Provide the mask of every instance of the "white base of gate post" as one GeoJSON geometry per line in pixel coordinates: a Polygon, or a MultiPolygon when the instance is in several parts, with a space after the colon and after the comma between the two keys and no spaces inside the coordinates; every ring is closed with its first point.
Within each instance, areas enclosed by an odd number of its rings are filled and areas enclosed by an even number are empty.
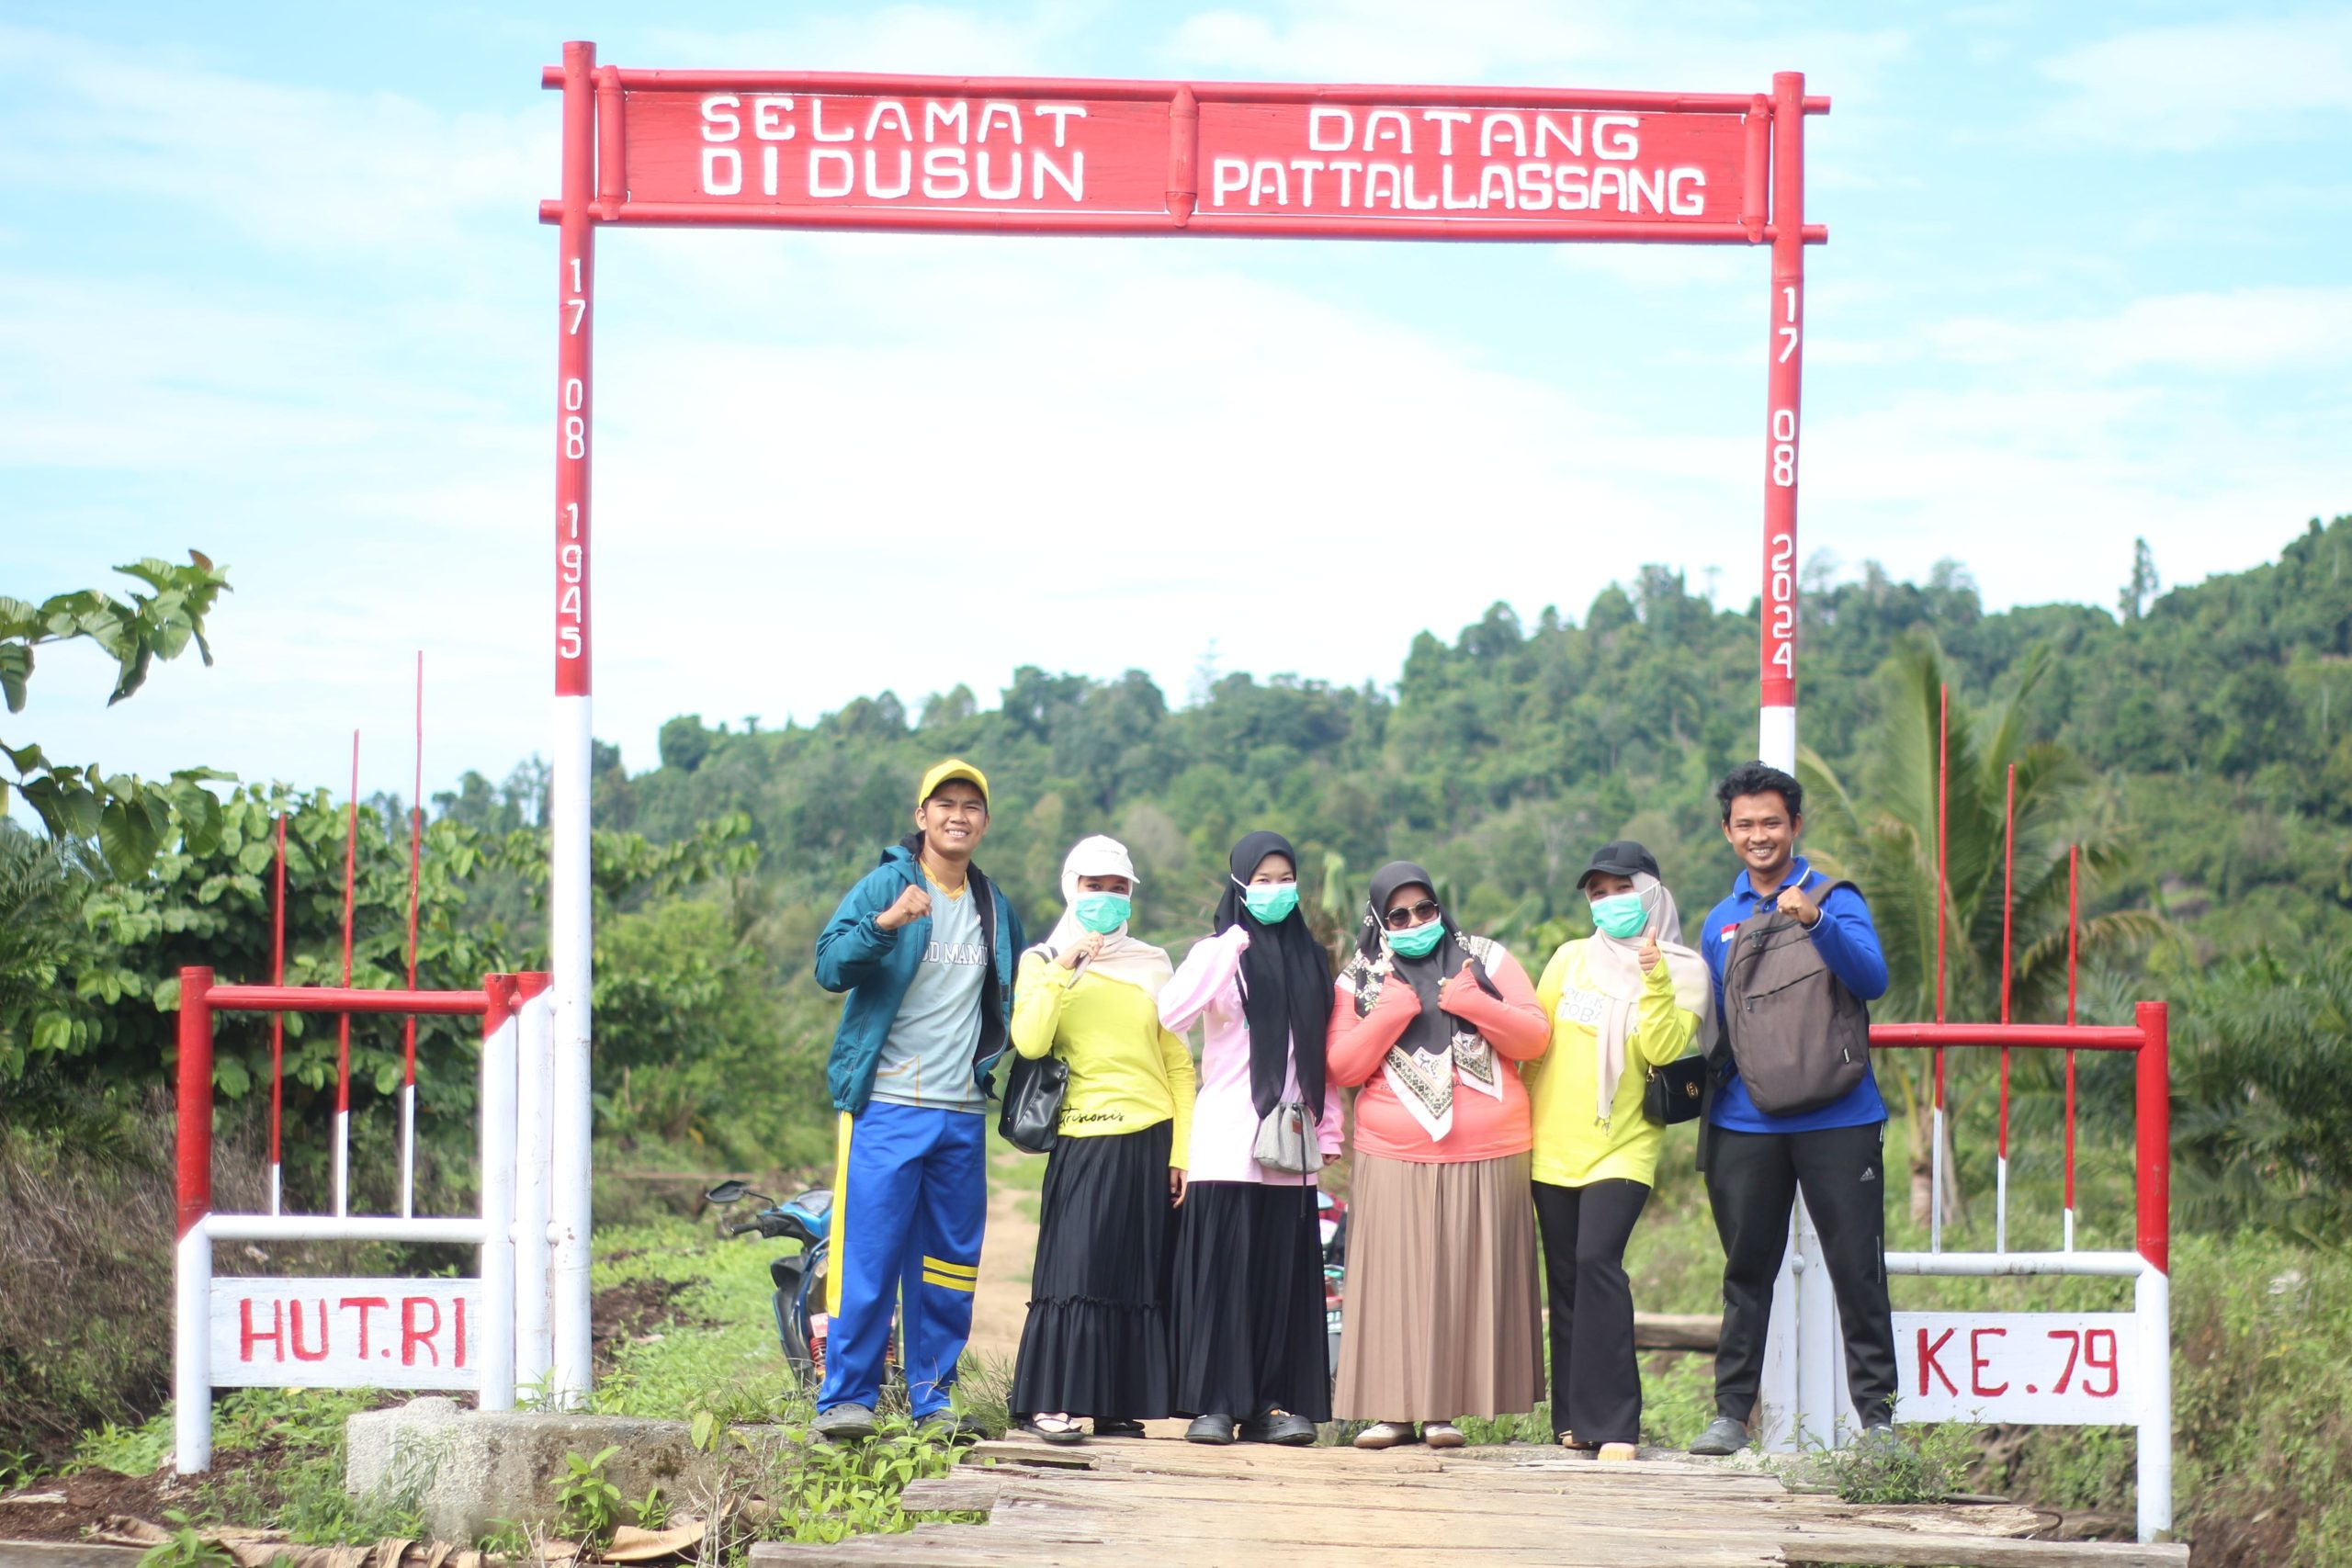
{"type": "Polygon", "coordinates": [[[178,1239],[175,1258],[175,1469],[184,1475],[209,1471],[211,1454],[211,1412],[210,1323],[212,1259],[209,1239],[200,1220],[178,1239]]]}
{"type": "Polygon", "coordinates": [[[547,1396],[552,1363],[549,1224],[550,1130],[553,1059],[553,1035],[548,994],[543,991],[526,999],[518,1014],[516,1180],[514,1224],[515,1252],[515,1367],[517,1385],[547,1396]]]}
{"type": "Polygon", "coordinates": [[[591,949],[589,788],[592,741],[589,697],[557,696],[549,801],[551,997],[554,1032],[553,1175],[551,1187],[553,1340],[552,1404],[576,1409],[585,1404],[593,1379],[589,1279],[592,1205],[591,949]]]}
{"type": "Polygon", "coordinates": [[[1797,1250],[1792,1236],[1775,1280],[1757,1407],[1751,1432],[1767,1451],[1786,1452],[1800,1447],[1799,1420],[1797,1250]]]}
{"type": "Polygon", "coordinates": [[[1838,1394],[1842,1348],[1833,1285],[1825,1260],[1817,1231],[1801,1197],[1795,1207],[1797,1339],[1797,1427],[1804,1445],[1840,1446],[1846,1435],[1838,1394]]]}
{"type": "Polygon", "coordinates": [[[2173,1527],[2172,1469],[2173,1438],[2169,1288],[2167,1274],[2144,1261],[2134,1286],[2134,1303],[2144,1397],[2137,1435],[2137,1533],[2140,1542],[2152,1542],[2173,1527]]]}

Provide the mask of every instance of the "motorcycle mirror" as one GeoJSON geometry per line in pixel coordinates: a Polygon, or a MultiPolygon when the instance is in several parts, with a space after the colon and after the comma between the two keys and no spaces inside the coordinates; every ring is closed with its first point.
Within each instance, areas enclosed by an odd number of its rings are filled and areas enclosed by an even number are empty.
{"type": "Polygon", "coordinates": [[[743,1199],[749,1192],[748,1184],[740,1179],[730,1179],[707,1189],[704,1195],[707,1201],[718,1204],[730,1204],[743,1199]]]}

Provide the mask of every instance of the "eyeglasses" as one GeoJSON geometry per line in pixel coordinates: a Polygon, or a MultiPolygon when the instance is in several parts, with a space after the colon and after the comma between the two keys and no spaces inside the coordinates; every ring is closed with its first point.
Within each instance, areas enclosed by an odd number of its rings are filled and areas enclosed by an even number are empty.
{"type": "Polygon", "coordinates": [[[1402,931],[1429,921],[1441,914],[1441,908],[1435,901],[1424,899],[1409,907],[1399,907],[1387,910],[1383,918],[1388,930],[1402,931]]]}

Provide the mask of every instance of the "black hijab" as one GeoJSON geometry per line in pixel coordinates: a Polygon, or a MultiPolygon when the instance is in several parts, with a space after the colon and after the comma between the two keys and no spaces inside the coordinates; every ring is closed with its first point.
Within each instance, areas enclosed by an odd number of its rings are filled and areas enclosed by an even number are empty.
{"type": "Polygon", "coordinates": [[[1242,838],[1229,857],[1230,878],[1216,910],[1214,931],[1220,932],[1244,924],[1251,942],[1241,957],[1240,976],[1243,1002],[1250,1031],[1252,1102],[1261,1118],[1280,1102],[1288,1067],[1294,1064],[1302,1100],[1309,1113],[1319,1121],[1325,1101],[1327,1034],[1333,997],[1330,957],[1308,930],[1303,912],[1295,908],[1280,921],[1266,925],[1249,913],[1242,888],[1268,855],[1282,854],[1298,870],[1299,859],[1290,841],[1277,833],[1260,829],[1242,838]]]}
{"type": "MultiPolygon", "coordinates": [[[[1432,953],[1419,959],[1390,952],[1392,973],[1412,986],[1421,1003],[1421,1011],[1398,1043],[1409,1050],[1443,1048],[1451,1041],[1452,1026],[1442,1022],[1438,994],[1442,981],[1467,965],[1480,987],[1499,998],[1499,989],[1486,974],[1483,964],[1467,951],[1450,909],[1441,905],[1441,919],[1446,935],[1432,953]]],[[[1368,959],[1377,959],[1383,953],[1384,917],[1389,902],[1401,888],[1417,884],[1427,888],[1435,899],[1435,880],[1418,863],[1397,861],[1381,867],[1372,877],[1365,918],[1358,930],[1357,951],[1368,959]]]]}

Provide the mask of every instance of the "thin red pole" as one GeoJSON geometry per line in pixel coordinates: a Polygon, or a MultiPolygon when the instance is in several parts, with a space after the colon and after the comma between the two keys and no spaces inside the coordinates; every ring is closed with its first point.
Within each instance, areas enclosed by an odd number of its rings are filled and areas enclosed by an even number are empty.
{"type": "MultiPolygon", "coordinates": [[[[271,1082],[269,1157],[272,1189],[272,1213],[278,1213],[282,1200],[282,1122],[283,1016],[273,1012],[271,1019],[271,1082]]],[[[271,982],[274,987],[284,985],[285,922],[286,822],[283,811],[276,816],[271,982]]]]}
{"type": "Polygon", "coordinates": [[[193,966],[182,968],[177,1026],[176,1100],[177,1234],[182,1238],[209,1213],[211,1188],[212,1050],[212,1010],[208,998],[213,977],[211,969],[193,966]]]}
{"type": "MultiPolygon", "coordinates": [[[[414,711],[415,761],[412,801],[412,830],[411,883],[409,901],[406,978],[409,989],[416,989],[417,971],[418,919],[421,876],[423,700],[423,652],[417,653],[414,711]]],[[[404,1085],[413,1090],[416,1081],[415,1021],[412,1015],[404,1024],[404,1085]]]]}
{"type": "MultiPolygon", "coordinates": [[[[2068,1244],[2071,1247],[2073,1213],[2075,1204],[2076,1061],[2075,1051],[2070,1047],[2065,1054],[2065,1077],[2064,1202],[2068,1244]]],[[[2069,881],[2066,1024],[2071,1028],[2077,1024],[2077,976],[2079,921],[2079,844],[2069,846],[2069,881]]]]}
{"type": "MultiPolygon", "coordinates": [[[[2007,765],[2005,803],[2005,846],[2002,959],[1999,1019],[2005,1024],[2011,1021],[2016,764],[2007,765]]],[[[2000,1056],[1999,1122],[1997,1154],[2006,1158],[2008,1142],[2010,1053],[2005,1046],[2000,1056]]]]}
{"type": "MultiPolygon", "coordinates": [[[[347,1144],[350,1100],[350,1013],[338,1014],[335,1213],[339,1217],[347,1213],[348,1147],[347,1144]]],[[[352,746],[351,787],[348,801],[344,898],[342,985],[348,990],[352,979],[355,915],[356,820],[358,774],[359,732],[355,728],[352,746]]]]}
{"type": "Polygon", "coordinates": [[[2160,1271],[2168,1271],[2169,1118],[2168,1018],[2165,1003],[2142,1002],[2135,1011],[2144,1040],[2137,1054],[2135,1135],[2138,1179],[2136,1185],[2138,1251],[2160,1271]]]}
{"type": "MultiPolygon", "coordinates": [[[[1935,1021],[1945,1022],[1946,1000],[1946,963],[1948,886],[1949,684],[1939,686],[1939,720],[1937,815],[1937,862],[1938,882],[1935,996],[1935,1021]]],[[[1939,1107],[1943,1101],[1944,1071],[1940,1051],[1935,1064],[1935,1100],[1939,1107]]]]}

